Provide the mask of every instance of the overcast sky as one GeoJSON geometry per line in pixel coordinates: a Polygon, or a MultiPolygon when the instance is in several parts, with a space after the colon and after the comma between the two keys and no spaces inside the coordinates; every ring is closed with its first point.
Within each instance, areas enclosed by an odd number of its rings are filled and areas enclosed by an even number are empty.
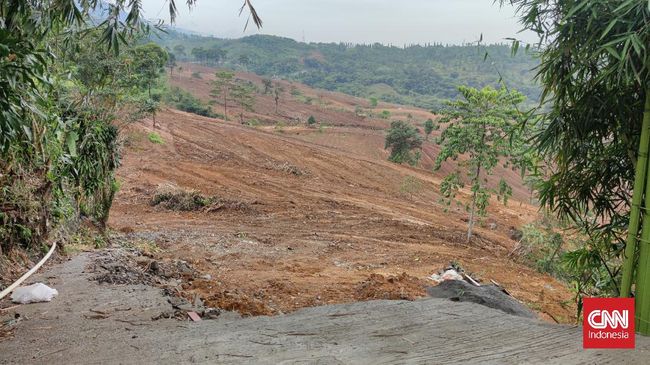
{"type": "MultiPolygon", "coordinates": [[[[455,44],[477,41],[482,33],[486,43],[504,42],[504,38],[513,37],[530,41],[532,36],[518,33],[520,27],[512,7],[501,8],[490,0],[252,0],[264,22],[264,27],[259,31],[253,26],[249,26],[247,32],[243,31],[247,13],[238,18],[238,10],[243,0],[199,0],[195,8],[189,13],[184,0],[175,0],[181,13],[176,25],[181,28],[225,38],[235,38],[258,33],[289,37],[300,41],[304,39],[308,42],[390,43],[397,45],[412,43],[442,42],[455,44]]],[[[144,0],[145,16],[150,19],[168,19],[167,0],[144,0]]]]}

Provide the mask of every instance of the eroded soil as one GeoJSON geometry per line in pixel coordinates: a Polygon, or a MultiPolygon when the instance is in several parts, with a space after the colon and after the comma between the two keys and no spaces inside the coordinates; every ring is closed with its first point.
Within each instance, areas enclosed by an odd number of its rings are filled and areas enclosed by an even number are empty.
{"type": "MultiPolygon", "coordinates": [[[[112,210],[110,227],[124,241],[149,248],[153,259],[162,263],[184,260],[198,272],[182,282],[182,295],[188,298],[198,295],[209,305],[250,315],[286,313],[305,307],[372,299],[414,299],[425,295],[424,286],[434,284],[426,278],[453,260],[484,282],[495,281],[547,319],[570,322],[574,314],[571,292],[560,282],[508,258],[516,243],[510,236],[513,229],[537,219],[537,208],[524,203],[529,195],[515,172],[504,168],[495,175],[508,178],[515,186],[515,200],[505,207],[493,200],[489,216],[476,230],[476,236],[470,243],[465,242],[466,215],[462,207],[452,206],[448,211],[439,202],[438,189],[442,172],[434,174],[430,170],[438,148],[431,142],[425,143],[421,167],[415,168],[389,163],[382,141],[389,121],[355,115],[355,107],[369,108],[365,100],[310,89],[295,83],[305,95],[314,94],[320,103],[308,105],[287,94],[277,115],[271,95],[258,95],[254,112],[245,117],[263,119],[266,124],[256,128],[172,110],[161,112],[157,119],[164,144],[151,144],[146,135],[154,131],[149,120],[138,123],[126,129],[127,147],[119,174],[122,185],[112,210]],[[232,209],[227,206],[214,210],[179,211],[149,204],[161,186],[172,186],[239,203],[248,209],[232,209]],[[399,189],[408,175],[420,182],[420,189],[406,194],[399,189]],[[310,114],[327,123],[325,128],[309,128],[303,123],[310,114]],[[284,119],[282,129],[268,123],[284,119]]],[[[172,82],[208,100],[210,70],[203,69],[203,79],[191,78],[192,66],[185,65],[183,73],[174,75],[172,82]]],[[[379,109],[390,109],[395,114],[423,121],[429,112],[381,104],[379,109]]],[[[258,76],[239,75],[261,84],[258,76]]]]}

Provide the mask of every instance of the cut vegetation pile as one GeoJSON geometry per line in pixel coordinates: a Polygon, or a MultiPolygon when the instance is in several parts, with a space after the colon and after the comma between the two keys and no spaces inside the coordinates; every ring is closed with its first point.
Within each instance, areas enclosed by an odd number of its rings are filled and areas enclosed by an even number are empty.
{"type": "Polygon", "coordinates": [[[168,185],[162,185],[157,190],[151,201],[151,206],[160,206],[168,210],[181,211],[197,211],[214,212],[223,209],[245,211],[250,210],[249,204],[240,201],[224,199],[214,196],[205,196],[195,190],[185,190],[176,186],[168,185]]]}

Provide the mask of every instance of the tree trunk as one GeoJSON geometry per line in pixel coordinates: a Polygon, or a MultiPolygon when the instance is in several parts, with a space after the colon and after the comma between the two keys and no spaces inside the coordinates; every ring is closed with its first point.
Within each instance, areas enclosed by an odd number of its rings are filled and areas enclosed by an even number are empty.
{"type": "MultiPolygon", "coordinates": [[[[643,217],[641,238],[640,239],[639,258],[637,274],[635,302],[636,324],[637,331],[644,335],[650,335],[650,285],[650,245],[650,214],[645,213],[643,217]]],[[[644,203],[645,212],[650,212],[650,177],[647,176],[648,172],[648,167],[646,166],[645,202],[644,203]]],[[[650,124],[650,90],[646,90],[646,99],[644,113],[643,126],[650,124]]],[[[634,258],[634,247],[626,247],[626,258],[625,266],[633,266],[634,258]],[[631,254],[627,256],[629,250],[631,254]]],[[[638,160],[645,158],[647,161],[647,142],[646,145],[646,155],[639,156],[638,160]]],[[[633,268],[628,270],[633,272],[633,268]]],[[[630,226],[634,223],[631,221],[630,226]]]]}
{"type": "MultiPolygon", "coordinates": [[[[472,196],[472,204],[470,212],[470,215],[468,223],[467,242],[469,242],[472,236],[472,232],[474,224],[475,217],[476,201],[478,190],[479,189],[475,189],[472,196]]],[[[481,165],[479,162],[474,179],[475,183],[478,184],[480,190],[480,179],[481,165]]]]}
{"type": "MultiPolygon", "coordinates": [[[[475,216],[476,201],[478,190],[481,186],[480,182],[481,162],[480,157],[478,160],[477,167],[475,175],[473,179],[473,185],[478,185],[478,189],[473,192],[472,200],[472,204],[469,221],[468,223],[467,242],[469,242],[472,236],[472,232],[474,224],[475,216]]],[[[483,122],[483,130],[481,138],[481,145],[485,143],[486,131],[486,126],[483,122]]]]}
{"type": "Polygon", "coordinates": [[[631,293],[635,257],[639,227],[641,205],[643,197],[643,189],[647,173],[648,155],[650,140],[650,91],[646,91],[646,97],[644,115],[638,151],[638,157],[636,163],[636,167],[629,223],[628,234],[624,254],[624,260],[622,272],[621,288],[620,297],[629,297],[631,293]]]}
{"type": "Polygon", "coordinates": [[[228,88],[224,89],[224,120],[228,121],[227,120],[227,89],[228,88]]]}

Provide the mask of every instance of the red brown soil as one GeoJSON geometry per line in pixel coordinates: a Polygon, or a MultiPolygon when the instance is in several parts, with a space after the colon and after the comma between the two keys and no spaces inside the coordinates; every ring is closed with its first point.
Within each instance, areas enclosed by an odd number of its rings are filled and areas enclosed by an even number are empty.
{"type": "MultiPolygon", "coordinates": [[[[166,143],[159,145],[149,142],[146,134],[153,131],[149,119],[128,128],[127,148],[119,175],[122,184],[113,207],[110,228],[127,233],[131,239],[154,242],[161,250],[154,254],[160,260],[183,259],[206,277],[183,283],[184,295],[188,298],[197,293],[210,305],[253,315],[283,313],[310,306],[373,299],[412,299],[426,295],[423,286],[433,284],[425,278],[453,261],[487,282],[492,279],[504,286],[511,294],[541,313],[546,313],[561,321],[570,321],[574,313],[570,292],[563,284],[507,257],[517,243],[509,238],[510,227],[518,227],[537,219],[537,208],[521,202],[528,196],[516,173],[505,168],[494,175],[506,177],[515,187],[515,199],[507,208],[493,200],[487,220],[477,228],[473,242],[465,243],[466,213],[455,206],[448,213],[437,201],[441,173],[433,174],[430,168],[438,147],[427,141],[421,166],[416,168],[389,163],[382,140],[389,121],[356,116],[354,107],[370,108],[365,100],[293,84],[307,95],[320,95],[319,105],[306,105],[286,93],[278,116],[271,96],[258,95],[254,112],[245,117],[287,123],[281,131],[270,125],[255,128],[172,110],[160,112],[158,132],[166,143]],[[215,212],[178,212],[148,205],[159,184],[173,184],[208,195],[245,203],[250,210],[222,209],[215,212]],[[414,176],[423,186],[410,197],[399,192],[405,176],[414,176]],[[331,126],[321,131],[303,125],[309,114],[331,126]]],[[[202,80],[189,76],[200,67],[184,65],[184,71],[174,76],[171,82],[209,101],[209,69],[203,68],[202,80]]],[[[404,119],[409,112],[419,124],[432,115],[423,110],[381,104],[379,110],[390,108],[404,119]]],[[[261,78],[248,74],[238,74],[260,85],[261,78]]]]}

